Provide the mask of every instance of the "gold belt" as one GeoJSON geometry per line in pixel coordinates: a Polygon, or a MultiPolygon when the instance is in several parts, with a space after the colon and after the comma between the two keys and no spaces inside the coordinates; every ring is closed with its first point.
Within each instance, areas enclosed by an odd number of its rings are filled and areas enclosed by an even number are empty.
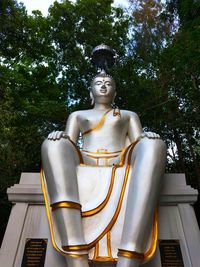
{"type": "Polygon", "coordinates": [[[88,157],[93,159],[96,160],[96,165],[99,166],[109,166],[109,160],[113,158],[119,157],[119,156],[121,153],[121,151],[117,151],[113,152],[107,151],[107,149],[99,149],[95,152],[91,151],[83,150],[81,152],[88,157]]]}

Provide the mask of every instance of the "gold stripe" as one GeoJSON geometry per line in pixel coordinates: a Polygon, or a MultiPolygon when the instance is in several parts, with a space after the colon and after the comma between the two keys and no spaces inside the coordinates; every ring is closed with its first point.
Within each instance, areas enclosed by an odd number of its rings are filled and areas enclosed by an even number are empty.
{"type": "MultiPolygon", "coordinates": [[[[72,250],[72,251],[88,249],[94,247],[97,242],[111,229],[115,222],[121,209],[122,202],[127,182],[129,172],[130,168],[131,157],[131,153],[134,147],[137,143],[136,141],[134,144],[132,144],[125,149],[123,154],[121,158],[120,164],[114,166],[113,169],[115,170],[119,167],[123,166],[123,165],[125,161],[125,157],[129,149],[128,162],[126,168],[124,180],[117,207],[115,212],[110,222],[106,228],[104,230],[95,240],[87,245],[71,246],[64,246],[63,248],[67,250],[72,250]]],[[[52,243],[55,249],[62,254],[67,255],[70,253],[65,253],[61,250],[58,247],[55,242],[55,239],[53,231],[52,221],[48,204],[48,202],[46,190],[44,183],[44,181],[43,172],[41,168],[41,174],[42,188],[44,196],[47,213],[52,241],[52,243]]],[[[149,250],[146,254],[145,252],[145,256],[144,260],[149,259],[154,253],[155,252],[158,233],[157,214],[157,212],[154,218],[154,227],[152,240],[152,244],[149,250]]],[[[86,166],[88,165],[83,165],[86,166]]]]}
{"type": "Polygon", "coordinates": [[[88,254],[79,254],[67,253],[67,257],[68,256],[75,258],[79,258],[86,257],[87,256],[88,258],[88,254]]]}
{"type": "Polygon", "coordinates": [[[96,214],[102,210],[106,205],[108,202],[112,192],[115,176],[116,169],[123,166],[124,164],[124,160],[126,155],[128,151],[131,146],[135,146],[137,144],[135,143],[130,145],[129,145],[124,151],[121,157],[122,157],[121,161],[120,161],[119,165],[115,165],[112,169],[111,182],[109,188],[108,193],[105,199],[99,206],[94,209],[88,211],[82,212],[82,217],[92,216],[92,215],[96,214]]]}
{"type": "MultiPolygon", "coordinates": [[[[119,164],[115,166],[122,167],[123,167],[125,163],[125,159],[127,154],[129,150],[129,149],[133,147],[134,149],[135,145],[139,142],[137,140],[136,142],[131,144],[127,147],[124,149],[123,150],[121,154],[121,159],[119,164]]],[[[133,150],[132,148],[131,152],[133,150]]]]}
{"type": "Polygon", "coordinates": [[[122,152],[122,150],[118,151],[108,152],[109,151],[102,152],[104,151],[98,151],[97,149],[97,152],[90,151],[86,150],[81,150],[84,152],[92,154],[114,154],[122,152]]]}
{"type": "Polygon", "coordinates": [[[110,234],[110,230],[107,234],[107,250],[108,248],[107,252],[108,256],[99,256],[99,242],[97,242],[95,246],[95,250],[94,255],[92,261],[96,261],[97,262],[102,261],[106,262],[104,261],[108,261],[111,262],[109,261],[115,262],[118,260],[114,258],[113,259],[111,252],[110,234]]]}
{"type": "Polygon", "coordinates": [[[144,257],[144,254],[143,253],[139,253],[134,251],[131,251],[120,249],[118,251],[118,256],[120,256],[134,259],[138,259],[143,261],[144,257]]]}
{"type": "MultiPolygon", "coordinates": [[[[111,229],[117,219],[118,216],[121,209],[122,202],[126,186],[128,178],[129,171],[130,169],[131,153],[134,147],[134,144],[132,144],[132,145],[129,152],[128,158],[128,162],[126,168],[124,180],[122,187],[122,188],[119,199],[116,210],[109,224],[108,225],[96,239],[87,245],[87,249],[89,249],[95,246],[96,243],[111,229]]],[[[66,247],[62,247],[66,250],[70,250],[72,251],[77,249],[76,247],[75,249],[71,246],[64,246],[66,247]]],[[[119,166],[113,166],[117,168],[119,166]]]]}
{"type": "Polygon", "coordinates": [[[79,245],[74,245],[66,246],[62,246],[62,249],[66,251],[75,251],[88,250],[88,245],[86,244],[83,244],[79,245]]]}
{"type": "MultiPolygon", "coordinates": [[[[47,193],[45,183],[43,168],[41,167],[40,175],[42,190],[44,197],[46,211],[49,224],[51,238],[53,247],[54,247],[56,251],[57,251],[61,254],[65,256],[70,256],[79,257],[79,255],[80,254],[73,254],[65,252],[60,249],[56,243],[53,229],[53,225],[51,216],[50,207],[49,208],[47,193]]],[[[82,255],[82,254],[80,255],[81,257],[82,255]]],[[[85,255],[84,253],[83,255],[85,255]]]]}
{"type": "Polygon", "coordinates": [[[82,217],[86,217],[91,216],[98,213],[99,212],[105,207],[110,198],[111,192],[112,194],[113,184],[114,186],[115,172],[116,168],[115,165],[112,169],[111,180],[108,192],[105,199],[104,200],[99,206],[91,210],[87,211],[81,213],[82,217]]]}
{"type": "Polygon", "coordinates": [[[152,238],[151,245],[149,249],[144,255],[144,261],[146,261],[150,259],[154,254],[156,250],[158,237],[158,208],[156,208],[154,214],[154,218],[152,234],[152,238]]]}
{"type": "Polygon", "coordinates": [[[109,109],[109,110],[105,112],[105,113],[98,123],[97,122],[96,126],[82,133],[82,136],[96,130],[100,128],[104,122],[106,115],[113,109],[109,109]]]}
{"type": "MultiPolygon", "coordinates": [[[[119,199],[116,210],[109,224],[108,225],[100,235],[92,242],[88,244],[88,249],[92,248],[96,242],[98,242],[112,227],[117,219],[118,216],[121,209],[122,202],[126,186],[128,178],[129,171],[130,169],[131,153],[134,147],[134,145],[133,144],[129,152],[128,159],[128,163],[126,167],[125,175],[124,180],[122,187],[122,188],[119,199]]],[[[113,166],[117,168],[119,166],[113,166]]]]}
{"type": "Polygon", "coordinates": [[[112,158],[118,157],[120,155],[118,154],[119,155],[107,156],[94,156],[87,154],[86,154],[88,157],[96,159],[103,158],[107,159],[112,158]]]}
{"type": "Polygon", "coordinates": [[[94,260],[92,261],[101,262],[103,261],[104,262],[117,262],[117,258],[112,258],[105,256],[99,256],[94,260]]]}
{"type": "MultiPolygon", "coordinates": [[[[124,166],[125,162],[125,159],[128,151],[131,146],[133,145],[135,146],[139,141],[134,142],[136,143],[132,143],[127,147],[122,150],[120,157],[121,159],[120,158],[120,163],[115,165],[115,166],[119,168],[124,166]]],[[[100,166],[89,164],[81,163],[80,166],[81,166],[85,167],[83,166],[96,167],[113,167],[113,163],[112,165],[100,165],[100,166]]]]}
{"type": "Polygon", "coordinates": [[[80,164],[80,166],[87,167],[92,167],[96,168],[99,167],[97,168],[102,167],[113,167],[113,163],[112,165],[99,165],[85,164],[80,164]]]}
{"type": "Polygon", "coordinates": [[[153,228],[152,233],[152,238],[151,245],[148,251],[144,253],[145,254],[124,250],[119,250],[118,256],[122,256],[130,258],[135,258],[142,259],[143,263],[151,259],[154,254],[156,250],[158,237],[158,208],[156,208],[154,214],[153,228]],[[143,254],[143,258],[142,256],[143,254]]]}
{"type": "MultiPolygon", "coordinates": [[[[105,199],[99,206],[94,209],[88,211],[82,212],[82,217],[86,217],[91,216],[98,213],[99,212],[105,207],[109,200],[112,192],[115,176],[116,169],[120,167],[124,166],[124,163],[126,155],[128,151],[131,146],[135,146],[137,142],[136,143],[129,145],[122,153],[121,159],[119,165],[115,165],[112,169],[111,181],[107,195],[105,199]]],[[[83,166],[88,166],[89,165],[85,165],[83,166]]],[[[82,166],[84,165],[80,165],[82,166]]]]}
{"type": "Polygon", "coordinates": [[[79,149],[77,147],[75,143],[69,138],[68,139],[72,144],[76,150],[78,154],[79,158],[80,164],[84,164],[83,158],[81,153],[79,149]]]}
{"type": "Polygon", "coordinates": [[[52,211],[59,208],[72,208],[80,210],[81,209],[81,205],[78,203],[73,202],[69,201],[65,201],[56,203],[50,205],[52,209],[52,211]]]}
{"type": "Polygon", "coordinates": [[[107,236],[107,253],[109,258],[113,258],[112,254],[111,243],[111,235],[110,231],[108,231],[107,236]]]}
{"type": "MultiPolygon", "coordinates": [[[[119,212],[121,208],[121,204],[123,197],[127,180],[128,173],[129,173],[131,157],[131,153],[133,149],[137,142],[133,144],[132,144],[125,149],[122,153],[120,164],[113,167],[113,169],[115,169],[124,165],[126,155],[130,147],[131,147],[128,158],[128,165],[127,165],[125,174],[124,181],[121,192],[119,202],[118,200],[118,205],[114,215],[109,224],[100,235],[98,238],[97,238],[92,242],[90,244],[81,246],[81,248],[85,247],[85,249],[89,249],[93,247],[112,227],[118,216],[119,212]]],[[[73,254],[64,252],[60,249],[59,248],[56,243],[54,234],[52,220],[50,210],[48,203],[48,199],[46,189],[44,177],[43,169],[41,168],[40,176],[42,188],[42,192],[43,192],[46,210],[50,231],[53,247],[60,253],[64,255],[69,255],[69,256],[73,255],[75,256],[78,254],[73,254]]],[[[152,237],[152,241],[150,249],[144,254],[144,261],[145,261],[151,258],[154,254],[155,253],[158,236],[158,212],[156,209],[154,216],[154,221],[152,237]]],[[[81,166],[88,166],[86,165],[82,163],[81,166]]],[[[80,249],[80,246],[77,248],[80,249]]],[[[94,167],[96,166],[91,165],[94,167]]]]}
{"type": "Polygon", "coordinates": [[[50,209],[48,203],[47,195],[46,191],[44,177],[43,170],[41,167],[40,176],[41,180],[42,190],[44,196],[46,211],[49,224],[50,232],[53,246],[59,253],[63,254],[63,253],[58,247],[55,241],[55,239],[54,235],[52,222],[50,213],[50,209]]]}
{"type": "Polygon", "coordinates": [[[99,254],[99,243],[96,243],[95,248],[94,257],[93,255],[93,260],[96,260],[98,258],[99,254]]]}

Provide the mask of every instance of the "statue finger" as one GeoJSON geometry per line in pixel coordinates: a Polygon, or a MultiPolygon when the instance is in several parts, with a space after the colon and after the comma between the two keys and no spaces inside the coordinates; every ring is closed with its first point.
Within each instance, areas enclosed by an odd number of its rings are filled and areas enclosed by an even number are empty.
{"type": "Polygon", "coordinates": [[[146,132],[145,136],[148,138],[152,138],[152,133],[150,132],[146,132]]]}
{"type": "Polygon", "coordinates": [[[56,131],[55,134],[55,140],[59,140],[59,131],[56,131]]]}
{"type": "Polygon", "coordinates": [[[151,138],[156,139],[157,138],[157,134],[156,133],[152,133],[153,135],[153,137],[151,138]]]}
{"type": "Polygon", "coordinates": [[[53,140],[54,130],[50,135],[50,140],[53,140]]]}
{"type": "Polygon", "coordinates": [[[53,132],[52,132],[48,135],[48,139],[51,140],[52,138],[53,132]]]}
{"type": "Polygon", "coordinates": [[[154,133],[152,132],[148,132],[148,136],[150,139],[154,139],[155,137],[154,133]]]}
{"type": "Polygon", "coordinates": [[[61,139],[63,132],[61,131],[59,131],[57,135],[57,138],[58,140],[61,139]]]}
{"type": "Polygon", "coordinates": [[[158,134],[154,133],[152,134],[154,135],[153,138],[156,139],[160,138],[160,136],[158,134]]]}
{"type": "Polygon", "coordinates": [[[60,131],[56,131],[55,134],[55,140],[59,140],[59,135],[60,131]]]}
{"type": "Polygon", "coordinates": [[[52,138],[55,142],[56,138],[57,132],[56,130],[53,134],[52,138]]]}

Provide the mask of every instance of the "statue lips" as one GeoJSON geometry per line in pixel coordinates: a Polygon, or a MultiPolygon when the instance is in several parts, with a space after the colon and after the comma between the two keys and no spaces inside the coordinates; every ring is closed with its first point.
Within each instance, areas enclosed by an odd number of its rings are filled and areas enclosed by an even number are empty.
{"type": "Polygon", "coordinates": [[[100,91],[100,93],[105,94],[107,93],[107,89],[103,88],[101,88],[100,91]]]}

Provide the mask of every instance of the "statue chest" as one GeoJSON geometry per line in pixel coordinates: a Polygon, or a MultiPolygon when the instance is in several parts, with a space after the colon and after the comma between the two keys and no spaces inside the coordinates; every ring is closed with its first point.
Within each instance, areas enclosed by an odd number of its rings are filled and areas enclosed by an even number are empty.
{"type": "Polygon", "coordinates": [[[82,117],[80,120],[80,129],[82,133],[84,133],[88,131],[93,132],[103,133],[103,132],[108,130],[112,131],[117,132],[127,131],[128,127],[128,120],[119,116],[113,116],[112,112],[111,114],[108,115],[103,122],[101,121],[102,117],[103,116],[92,116],[82,117]]]}

